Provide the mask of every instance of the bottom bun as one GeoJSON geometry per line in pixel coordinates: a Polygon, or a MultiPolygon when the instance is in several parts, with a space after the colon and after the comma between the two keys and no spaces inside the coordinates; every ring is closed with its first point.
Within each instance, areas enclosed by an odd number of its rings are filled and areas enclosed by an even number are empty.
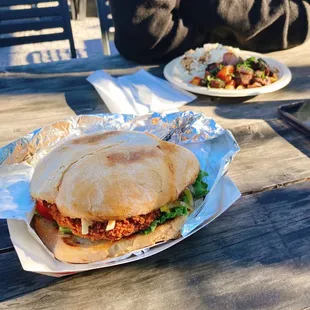
{"type": "Polygon", "coordinates": [[[142,234],[136,234],[126,238],[121,239],[117,241],[109,241],[105,240],[97,241],[92,241],[88,239],[79,237],[72,235],[63,235],[59,233],[58,228],[54,226],[52,221],[46,219],[41,217],[35,216],[33,222],[35,231],[48,249],[53,253],[56,259],[70,263],[88,263],[100,261],[120,256],[155,244],[160,242],[178,238],[180,235],[180,230],[184,223],[187,217],[185,216],[180,216],[168,222],[158,226],[155,231],[146,235],[142,234]]]}

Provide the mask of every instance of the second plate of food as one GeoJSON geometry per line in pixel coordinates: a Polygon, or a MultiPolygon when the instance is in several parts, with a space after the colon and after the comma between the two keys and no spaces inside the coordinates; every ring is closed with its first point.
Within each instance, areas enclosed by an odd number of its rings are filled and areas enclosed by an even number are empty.
{"type": "Polygon", "coordinates": [[[255,52],[245,51],[219,44],[206,44],[201,48],[189,51],[183,55],[173,60],[164,67],[164,77],[171,83],[182,89],[195,93],[211,96],[224,97],[238,97],[253,96],[265,93],[270,93],[285,87],[290,81],[292,77],[291,73],[288,67],[275,59],[269,57],[255,52]]]}

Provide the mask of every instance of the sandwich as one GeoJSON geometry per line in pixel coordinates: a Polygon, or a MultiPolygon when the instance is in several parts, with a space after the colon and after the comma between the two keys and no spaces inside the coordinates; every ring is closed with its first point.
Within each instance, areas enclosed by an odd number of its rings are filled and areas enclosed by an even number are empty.
{"type": "Polygon", "coordinates": [[[203,180],[206,173],[200,171],[199,162],[193,153],[184,147],[161,140],[151,134],[131,131],[110,131],[108,132],[81,136],[61,142],[39,161],[35,168],[30,187],[32,197],[36,202],[36,211],[32,221],[33,228],[46,247],[53,253],[56,259],[70,263],[89,263],[112,258],[179,237],[181,228],[194,206],[194,200],[205,196],[208,192],[207,185],[203,180]]]}

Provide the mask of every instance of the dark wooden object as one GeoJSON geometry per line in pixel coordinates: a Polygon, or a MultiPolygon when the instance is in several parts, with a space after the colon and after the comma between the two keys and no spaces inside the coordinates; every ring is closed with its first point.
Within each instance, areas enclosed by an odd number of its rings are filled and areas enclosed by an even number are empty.
{"type": "Polygon", "coordinates": [[[24,44],[50,41],[65,40],[69,40],[72,58],[76,58],[76,52],[71,28],[70,17],[67,0],[55,0],[59,3],[57,6],[38,8],[34,8],[15,10],[4,9],[7,7],[15,5],[34,4],[45,2],[52,2],[52,0],[4,0],[0,2],[0,22],[0,34],[11,34],[17,32],[29,30],[37,30],[58,28],[62,28],[63,32],[59,33],[45,34],[16,37],[4,37],[0,38],[0,47],[4,47],[24,44]]]}
{"type": "MultiPolygon", "coordinates": [[[[310,59],[308,55],[310,44],[283,52],[275,53],[271,55],[289,65],[293,73],[293,80],[289,86],[277,92],[253,98],[219,99],[202,96],[184,108],[203,112],[233,132],[242,150],[232,164],[229,174],[244,195],[234,206],[207,227],[175,247],[145,260],[127,265],[56,279],[23,271],[10,241],[5,221],[0,221],[0,291],[1,309],[48,309],[52,307],[78,309],[303,309],[310,305],[308,291],[310,276],[309,267],[310,223],[309,219],[310,201],[310,143],[309,138],[293,129],[278,118],[277,106],[282,103],[310,97],[310,59]]],[[[39,127],[71,115],[107,112],[107,108],[91,85],[85,79],[93,70],[104,69],[111,74],[118,75],[131,73],[142,68],[119,57],[112,56],[94,59],[78,59],[64,62],[7,68],[7,72],[0,73],[0,147],[39,127]]],[[[162,67],[158,66],[144,67],[155,75],[162,76],[162,67]]]]}

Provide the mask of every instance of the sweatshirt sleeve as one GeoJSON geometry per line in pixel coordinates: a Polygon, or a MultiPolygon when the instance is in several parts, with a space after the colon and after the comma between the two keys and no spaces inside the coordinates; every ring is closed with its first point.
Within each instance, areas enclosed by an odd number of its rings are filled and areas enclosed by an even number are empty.
{"type": "Polygon", "coordinates": [[[204,38],[204,34],[195,26],[184,21],[179,12],[179,0],[110,0],[110,4],[115,27],[115,43],[117,48],[122,55],[128,59],[143,62],[161,61],[175,57],[183,53],[187,50],[203,44],[204,38]]]}
{"type": "Polygon", "coordinates": [[[126,58],[140,62],[165,61],[183,54],[187,49],[201,47],[204,43],[217,42],[259,52],[267,52],[289,48],[301,44],[308,39],[310,26],[310,0],[110,0],[111,7],[115,28],[115,44],[120,53],[126,58]]]}
{"type": "Polygon", "coordinates": [[[210,38],[213,42],[218,41],[222,43],[236,45],[242,48],[264,52],[285,49],[299,45],[306,41],[309,37],[310,19],[310,0],[210,0],[206,1],[198,0],[184,0],[185,11],[189,13],[189,18],[194,19],[201,28],[210,33],[210,38]],[[199,6],[199,10],[194,11],[190,9],[199,6]]]}

